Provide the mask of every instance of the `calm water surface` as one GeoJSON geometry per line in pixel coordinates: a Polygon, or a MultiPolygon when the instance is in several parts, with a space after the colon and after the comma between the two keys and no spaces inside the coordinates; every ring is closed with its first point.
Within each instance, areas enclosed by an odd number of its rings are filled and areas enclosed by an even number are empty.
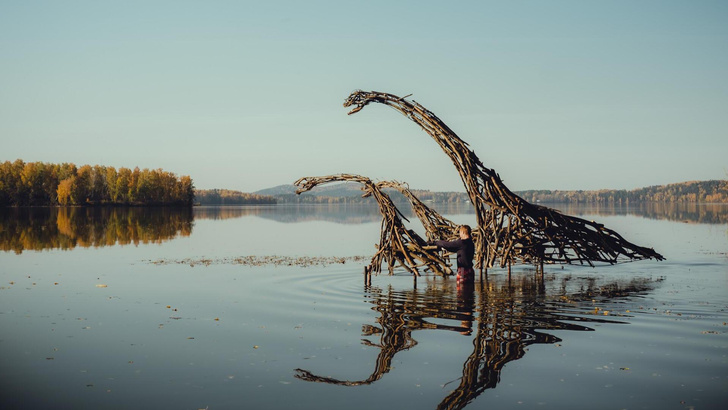
{"type": "MultiPolygon", "coordinates": [[[[662,262],[644,261],[596,268],[547,266],[543,280],[528,266],[517,266],[510,277],[503,270],[493,269],[469,292],[458,292],[453,280],[425,275],[416,282],[407,273],[375,276],[368,286],[361,275],[379,237],[379,214],[373,206],[336,206],[195,208],[193,212],[176,209],[65,209],[0,210],[0,409],[122,409],[357,408],[722,409],[728,400],[728,206],[561,207],[564,212],[600,221],[633,242],[654,248],[668,259],[662,262]],[[326,263],[303,267],[295,264],[298,257],[322,257],[326,263]],[[332,262],[334,257],[365,256],[364,261],[332,262]],[[258,267],[236,262],[255,255],[258,267]],[[282,264],[263,263],[271,256],[285,257],[282,264]]],[[[475,223],[472,210],[461,207],[438,207],[446,216],[459,223],[475,223]]]]}

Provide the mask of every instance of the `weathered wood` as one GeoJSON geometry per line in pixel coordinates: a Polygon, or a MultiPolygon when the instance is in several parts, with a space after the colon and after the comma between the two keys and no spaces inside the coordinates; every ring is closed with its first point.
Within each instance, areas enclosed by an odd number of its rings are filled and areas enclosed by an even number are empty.
{"type": "Polygon", "coordinates": [[[368,92],[357,90],[350,95],[344,103],[344,107],[353,107],[349,114],[356,113],[372,102],[388,105],[416,123],[436,141],[453,163],[474,206],[478,225],[475,230],[476,266],[488,268],[498,263],[503,267],[519,262],[538,264],[546,263],[587,264],[593,266],[595,262],[604,262],[612,264],[627,260],[653,259],[664,260],[663,256],[650,248],[642,247],[625,240],[617,233],[597,223],[572,216],[564,215],[553,209],[529,203],[509,190],[494,170],[486,167],[468,145],[434,114],[416,102],[390,94],[374,91],[368,92]]]}
{"type": "Polygon", "coordinates": [[[449,234],[451,230],[445,229],[435,229],[439,225],[451,227],[455,225],[427,207],[412,194],[407,187],[399,183],[387,182],[374,183],[368,178],[350,173],[317,177],[304,177],[294,183],[299,187],[295,194],[300,194],[310,190],[319,185],[334,182],[352,181],[362,184],[363,197],[372,197],[378,204],[382,219],[379,245],[366,272],[380,273],[382,264],[387,262],[390,275],[398,265],[416,276],[420,275],[419,268],[425,268],[439,275],[445,276],[453,274],[447,259],[435,251],[428,249],[427,241],[411,230],[407,229],[402,221],[403,216],[383,189],[388,188],[396,188],[412,201],[416,201],[418,210],[417,214],[428,227],[428,236],[431,240],[444,239],[442,235],[449,234]]]}

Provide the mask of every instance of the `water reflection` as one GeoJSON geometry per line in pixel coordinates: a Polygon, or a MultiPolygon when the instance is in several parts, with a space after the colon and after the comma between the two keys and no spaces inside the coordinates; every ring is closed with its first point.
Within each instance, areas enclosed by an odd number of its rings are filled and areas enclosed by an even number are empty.
{"type": "Polygon", "coordinates": [[[377,337],[376,341],[362,339],[362,344],[380,348],[375,367],[367,378],[359,380],[345,380],[320,376],[308,370],[296,369],[296,378],[307,381],[347,386],[367,385],[379,380],[390,371],[393,358],[399,352],[413,348],[419,344],[412,335],[415,330],[439,330],[452,331],[473,337],[473,351],[464,361],[460,383],[443,399],[438,409],[461,409],[485,391],[495,387],[500,381],[501,371],[507,363],[522,358],[530,344],[556,344],[562,340],[549,332],[554,330],[591,331],[595,329],[579,324],[624,323],[615,314],[609,315],[609,304],[618,299],[642,293],[654,289],[660,280],[644,279],[632,279],[625,281],[607,281],[597,278],[575,278],[571,276],[548,276],[545,280],[539,276],[528,275],[513,281],[506,278],[477,283],[475,287],[455,289],[446,281],[432,280],[424,291],[416,289],[400,291],[391,288],[365,287],[365,295],[379,316],[375,319],[376,325],[363,324],[362,335],[366,337],[377,337]]]}
{"type": "Polygon", "coordinates": [[[188,208],[161,207],[157,208],[96,207],[90,208],[51,208],[8,208],[0,209],[0,249],[4,251],[12,251],[18,254],[28,250],[61,249],[68,250],[78,247],[96,247],[145,243],[159,243],[181,236],[188,236],[192,233],[193,222],[192,211],[188,208]]]}
{"type": "Polygon", "coordinates": [[[262,206],[202,206],[194,208],[194,218],[199,219],[208,219],[219,220],[252,216],[268,219],[284,223],[294,223],[312,221],[326,221],[345,224],[358,224],[372,222],[377,222],[382,219],[376,204],[367,205],[363,204],[327,204],[325,205],[284,205],[262,206]]]}
{"type": "Polygon", "coordinates": [[[608,216],[619,215],[634,215],[650,219],[676,221],[688,223],[719,224],[728,224],[728,204],[675,203],[657,203],[651,202],[628,205],[602,204],[548,204],[565,213],[571,215],[585,215],[583,214],[608,216]]]}
{"type": "MultiPolygon", "coordinates": [[[[376,222],[381,221],[381,215],[375,201],[370,203],[360,204],[330,204],[296,205],[248,206],[200,206],[194,208],[194,215],[196,219],[211,219],[218,220],[254,216],[285,223],[295,223],[313,221],[324,221],[345,224],[356,224],[376,222]]],[[[474,214],[474,208],[468,204],[454,204],[427,204],[442,214],[474,214]]],[[[408,203],[396,203],[397,206],[405,217],[409,218],[414,215],[408,203]]]]}
{"type": "MultiPolygon", "coordinates": [[[[355,224],[381,221],[381,216],[375,203],[367,204],[274,205],[268,206],[203,206],[194,208],[194,216],[198,219],[216,219],[216,220],[254,216],[286,223],[294,223],[312,221],[325,221],[346,224],[355,224]]],[[[632,205],[598,204],[548,204],[563,213],[571,215],[597,215],[606,216],[633,215],[651,219],[710,224],[728,224],[728,204],[666,203],[641,203],[632,205]]],[[[457,215],[474,214],[474,208],[468,203],[428,203],[427,205],[443,215],[457,215]]],[[[398,207],[407,218],[414,216],[408,203],[396,203],[398,207]]]]}
{"type": "MultiPolygon", "coordinates": [[[[21,253],[27,250],[60,249],[146,243],[156,243],[191,234],[194,219],[222,220],[252,216],[283,223],[296,223],[314,221],[324,221],[343,224],[379,223],[382,219],[376,204],[331,204],[327,205],[226,206],[205,206],[192,209],[156,207],[152,208],[109,208],[105,207],[83,208],[0,208],[0,250],[21,253]]],[[[705,204],[647,203],[627,206],[613,205],[577,205],[563,204],[554,206],[565,213],[572,215],[633,215],[654,219],[706,224],[728,224],[728,204],[705,204]]],[[[429,204],[443,215],[456,215],[473,214],[473,208],[468,204],[429,204]]],[[[402,213],[411,220],[413,215],[409,205],[401,205],[402,213]]]]}

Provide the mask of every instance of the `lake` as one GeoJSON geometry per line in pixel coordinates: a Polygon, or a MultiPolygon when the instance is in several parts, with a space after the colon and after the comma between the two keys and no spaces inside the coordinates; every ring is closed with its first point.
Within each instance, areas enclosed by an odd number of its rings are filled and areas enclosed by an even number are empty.
{"type": "MultiPolygon", "coordinates": [[[[529,265],[515,265],[511,271],[495,268],[476,280],[475,291],[458,291],[454,280],[426,274],[416,280],[404,271],[373,276],[369,285],[362,274],[379,239],[380,217],[374,205],[341,205],[170,208],[0,209],[0,409],[241,409],[501,408],[578,409],[719,409],[728,401],[728,205],[648,205],[628,207],[556,206],[562,212],[601,222],[636,244],[653,247],[667,259],[600,266],[546,266],[543,278],[529,265]]],[[[434,206],[454,222],[475,224],[475,215],[468,206],[434,206]]]]}

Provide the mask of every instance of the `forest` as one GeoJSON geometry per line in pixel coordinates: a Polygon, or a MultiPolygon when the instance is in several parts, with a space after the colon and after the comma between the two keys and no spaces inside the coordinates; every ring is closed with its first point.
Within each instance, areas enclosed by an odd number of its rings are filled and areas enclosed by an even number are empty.
{"type": "MultiPolygon", "coordinates": [[[[207,205],[225,205],[295,203],[370,203],[371,198],[362,198],[359,190],[329,195],[307,193],[301,196],[290,193],[267,195],[223,189],[195,190],[190,176],[178,176],[160,169],[118,168],[96,165],[85,165],[78,167],[73,163],[52,164],[40,162],[26,162],[19,159],[13,162],[7,161],[0,163],[0,206],[68,206],[91,205],[163,205],[190,206],[194,204],[207,205]]],[[[593,191],[531,190],[514,192],[531,203],[586,203],[623,204],[653,202],[684,203],[728,203],[728,180],[711,180],[707,181],[693,181],[628,190],[599,190],[593,191]]],[[[423,202],[446,203],[465,203],[470,200],[465,192],[435,192],[427,190],[413,190],[414,194],[423,202]]],[[[387,191],[395,203],[407,203],[406,199],[397,192],[387,191]]]]}
{"type": "Polygon", "coordinates": [[[20,159],[13,162],[7,161],[0,163],[0,206],[77,206],[100,205],[159,205],[192,206],[194,199],[194,188],[192,179],[188,176],[177,177],[174,173],[167,172],[160,169],[118,168],[96,165],[85,165],[78,167],[73,163],[52,164],[41,162],[26,162],[20,159]]]}

